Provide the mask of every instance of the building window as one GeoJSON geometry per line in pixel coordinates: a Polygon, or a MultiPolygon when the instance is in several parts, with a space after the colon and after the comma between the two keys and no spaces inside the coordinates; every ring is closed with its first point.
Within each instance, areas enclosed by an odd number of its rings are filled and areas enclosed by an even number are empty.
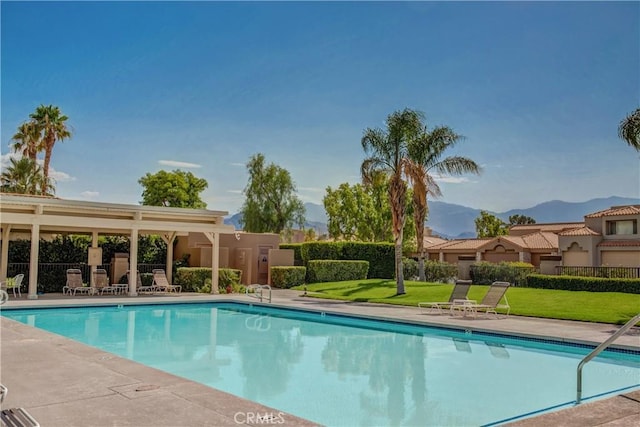
{"type": "Polygon", "coordinates": [[[637,219],[631,220],[607,221],[606,223],[607,235],[629,235],[638,234],[637,227],[637,219]]]}

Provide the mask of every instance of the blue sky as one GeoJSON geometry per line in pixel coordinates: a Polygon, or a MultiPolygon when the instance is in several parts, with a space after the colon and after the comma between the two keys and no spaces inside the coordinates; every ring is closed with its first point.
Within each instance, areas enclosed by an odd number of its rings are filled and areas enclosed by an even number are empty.
{"type": "Polygon", "coordinates": [[[290,172],[303,201],[321,203],[327,186],[358,182],[363,153],[360,142],[364,128],[383,126],[388,113],[408,107],[425,112],[428,126],[448,125],[467,138],[448,154],[469,156],[485,168],[481,176],[441,177],[442,201],[499,212],[514,208],[526,208],[547,200],[582,201],[597,197],[640,197],[640,157],[616,135],[619,121],[640,105],[640,3],[634,2],[197,2],[1,2],[1,139],[3,166],[8,159],[11,135],[40,103],[60,106],[74,131],[73,139],[56,144],[52,159],[59,197],[119,203],[139,203],[143,191],[137,180],[148,172],[181,168],[207,180],[210,186],[202,195],[210,210],[239,211],[248,177],[244,164],[257,152],[290,172]]]}

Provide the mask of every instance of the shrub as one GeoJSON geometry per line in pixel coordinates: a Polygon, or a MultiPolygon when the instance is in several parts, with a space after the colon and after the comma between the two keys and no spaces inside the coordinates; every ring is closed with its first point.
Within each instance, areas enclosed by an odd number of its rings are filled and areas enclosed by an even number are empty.
{"type": "Polygon", "coordinates": [[[454,280],[458,273],[457,265],[439,261],[425,260],[425,278],[427,282],[440,282],[445,283],[454,280]]]}
{"type": "Polygon", "coordinates": [[[577,291],[600,292],[616,292],[640,294],[640,279],[626,279],[589,277],[569,276],[530,274],[526,279],[526,287],[535,288],[577,291]]]}
{"type": "Polygon", "coordinates": [[[289,288],[303,284],[304,285],[307,267],[289,266],[276,266],[270,268],[271,276],[271,283],[274,287],[283,288],[289,288]]]}
{"type": "Polygon", "coordinates": [[[326,282],[354,280],[359,280],[366,279],[369,265],[368,261],[351,261],[329,260],[311,260],[308,264],[309,283],[326,282]]]}
{"type": "Polygon", "coordinates": [[[306,242],[301,245],[301,257],[305,265],[312,260],[338,260],[342,259],[342,242],[306,242]]]}
{"type": "MultiPolygon", "coordinates": [[[[182,286],[182,290],[188,292],[211,292],[211,284],[208,285],[208,291],[206,291],[206,279],[211,279],[211,268],[203,267],[182,267],[177,269],[174,283],[182,286]]],[[[221,268],[219,270],[219,289],[225,289],[229,285],[239,284],[241,280],[241,270],[221,268]]]]}
{"type": "Polygon", "coordinates": [[[403,273],[404,279],[409,280],[418,280],[419,272],[419,268],[418,263],[415,259],[409,258],[403,258],[403,273]]]}
{"type": "Polygon", "coordinates": [[[395,278],[395,249],[393,243],[381,242],[372,243],[362,242],[344,242],[342,248],[342,260],[363,260],[369,262],[369,269],[367,277],[372,278],[391,279],[395,278]]]}
{"type": "Polygon", "coordinates": [[[495,281],[505,281],[511,283],[512,286],[522,286],[525,282],[527,275],[534,273],[534,267],[532,264],[519,262],[501,262],[497,264],[489,262],[478,262],[470,266],[470,275],[474,284],[490,284],[495,281]]]}

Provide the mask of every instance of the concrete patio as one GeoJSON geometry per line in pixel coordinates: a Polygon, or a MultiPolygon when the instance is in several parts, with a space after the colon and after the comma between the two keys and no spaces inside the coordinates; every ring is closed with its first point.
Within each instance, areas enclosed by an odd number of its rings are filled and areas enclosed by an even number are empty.
{"type": "MultiPolygon", "coordinates": [[[[0,380],[10,390],[2,408],[24,407],[44,426],[223,426],[264,424],[265,420],[256,420],[255,415],[273,414],[276,418],[281,411],[261,405],[81,344],[76,342],[8,319],[1,318],[0,380]]],[[[516,317],[500,318],[453,318],[448,315],[431,315],[418,308],[343,302],[301,297],[299,291],[274,290],[272,305],[333,313],[358,315],[373,318],[401,320],[412,323],[463,329],[476,332],[489,331],[532,337],[553,338],[562,341],[597,344],[609,337],[618,327],[611,325],[516,317]]],[[[515,422],[516,426],[635,426],[640,418],[640,390],[611,398],[583,404],[573,408],[515,422]]],[[[243,295],[214,295],[192,294],[128,297],[124,296],[73,297],[51,294],[42,296],[38,300],[12,299],[1,309],[43,307],[221,301],[258,302],[243,295]]],[[[614,343],[616,347],[640,351],[640,329],[634,328],[614,343]]],[[[306,426],[315,424],[288,414],[282,414],[284,425],[306,426]]]]}

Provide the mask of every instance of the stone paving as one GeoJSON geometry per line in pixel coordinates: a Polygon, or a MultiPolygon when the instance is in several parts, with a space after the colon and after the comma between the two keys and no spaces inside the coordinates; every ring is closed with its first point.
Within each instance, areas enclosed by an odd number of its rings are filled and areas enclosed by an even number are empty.
{"type": "MultiPolygon", "coordinates": [[[[0,381],[10,389],[2,408],[24,407],[44,426],[230,426],[265,424],[256,420],[255,414],[280,414],[280,411],[139,364],[76,342],[5,318],[0,318],[0,381]]],[[[610,336],[618,327],[611,325],[509,316],[496,319],[492,317],[464,318],[430,314],[424,309],[376,304],[342,302],[303,297],[299,291],[274,290],[272,304],[276,305],[331,313],[348,314],[474,331],[489,331],[522,336],[551,338],[563,341],[598,344],[610,336]]],[[[514,426],[640,426],[640,390],[608,399],[587,403],[568,409],[515,422],[514,426]]],[[[124,296],[68,297],[52,294],[33,300],[11,298],[2,309],[83,305],[144,304],[181,302],[234,301],[260,303],[255,299],[242,295],[214,295],[192,294],[128,297],[124,296]]],[[[619,348],[640,350],[640,328],[634,328],[614,343],[619,348]]],[[[282,413],[282,418],[273,419],[280,425],[311,426],[315,423],[282,413]]]]}

